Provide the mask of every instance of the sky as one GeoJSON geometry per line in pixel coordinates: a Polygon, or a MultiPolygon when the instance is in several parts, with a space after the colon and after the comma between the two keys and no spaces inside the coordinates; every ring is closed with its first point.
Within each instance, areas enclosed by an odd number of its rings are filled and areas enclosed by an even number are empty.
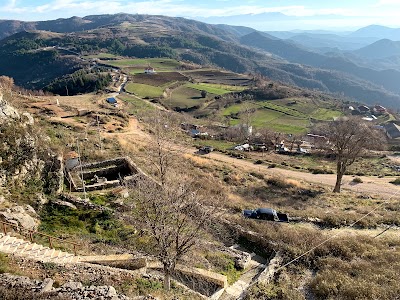
{"type": "Polygon", "coordinates": [[[127,13],[134,14],[155,14],[195,19],[211,23],[223,23],[233,25],[249,26],[261,30],[324,29],[329,30],[350,30],[373,24],[383,25],[391,27],[400,27],[399,13],[400,9],[400,0],[305,0],[301,1],[289,0],[152,0],[101,0],[97,1],[93,0],[0,0],[0,19],[12,19],[28,21],[48,20],[76,16],[83,17],[87,15],[102,14],[127,13]]]}

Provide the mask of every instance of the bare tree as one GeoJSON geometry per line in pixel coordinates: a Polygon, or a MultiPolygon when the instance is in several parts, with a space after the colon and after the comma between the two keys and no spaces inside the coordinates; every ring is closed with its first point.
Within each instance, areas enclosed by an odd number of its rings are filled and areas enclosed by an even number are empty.
{"type": "Polygon", "coordinates": [[[156,175],[159,182],[164,186],[166,183],[169,171],[173,168],[175,152],[174,149],[174,145],[178,129],[177,123],[179,123],[179,120],[175,119],[174,115],[168,112],[157,111],[156,113],[152,112],[151,115],[144,116],[145,121],[149,126],[149,131],[152,133],[153,139],[147,150],[148,158],[152,165],[152,166],[156,168],[156,175]]]}
{"type": "Polygon", "coordinates": [[[373,129],[371,125],[357,118],[353,117],[351,118],[341,118],[323,126],[319,128],[321,133],[328,138],[330,147],[336,157],[337,177],[335,186],[333,192],[340,193],[342,179],[347,169],[347,167],[354,163],[357,158],[363,155],[364,151],[368,149],[377,149],[384,144],[382,135],[378,131],[373,129]]]}
{"type": "Polygon", "coordinates": [[[164,286],[166,290],[170,290],[170,280],[178,261],[186,254],[189,253],[198,242],[204,231],[203,230],[207,226],[210,216],[208,209],[200,204],[203,202],[198,192],[192,188],[193,185],[188,181],[181,178],[180,182],[173,181],[168,183],[168,185],[161,186],[154,182],[148,179],[138,181],[133,192],[134,198],[136,219],[139,224],[143,234],[147,235],[147,251],[155,257],[163,264],[164,278],[164,286]]]}
{"type": "Polygon", "coordinates": [[[149,159],[156,168],[156,181],[144,176],[137,179],[131,190],[136,226],[142,229],[142,233],[146,238],[147,243],[145,250],[159,260],[163,265],[165,280],[164,285],[166,290],[170,289],[170,279],[175,269],[177,262],[194,247],[203,233],[203,229],[207,226],[210,215],[209,208],[201,204],[206,201],[194,187],[198,185],[183,175],[184,167],[175,150],[174,141],[179,131],[176,125],[180,121],[174,115],[169,113],[157,112],[147,119],[150,130],[153,134],[153,141],[149,151],[149,159]],[[174,169],[179,166],[178,170],[174,169]]]}

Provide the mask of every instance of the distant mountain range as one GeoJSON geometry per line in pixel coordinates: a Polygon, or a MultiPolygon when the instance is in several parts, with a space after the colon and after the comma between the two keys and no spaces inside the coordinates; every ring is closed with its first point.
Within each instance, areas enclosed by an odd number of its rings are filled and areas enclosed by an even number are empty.
{"type": "Polygon", "coordinates": [[[354,98],[359,101],[371,104],[380,103],[384,105],[400,108],[400,56],[398,42],[383,39],[379,35],[396,37],[398,30],[380,26],[370,26],[352,33],[339,34],[330,32],[260,32],[245,26],[213,25],[183,18],[175,18],[162,16],[117,14],[69,18],[39,22],[25,22],[10,20],[0,21],[0,74],[13,76],[18,84],[28,88],[43,88],[56,78],[84,67],[85,63],[78,58],[66,55],[52,46],[72,49],[78,53],[84,54],[105,51],[119,55],[141,57],[164,56],[227,69],[235,72],[260,73],[272,79],[299,86],[338,94],[354,98]],[[390,63],[391,57],[395,63],[390,63]]]}

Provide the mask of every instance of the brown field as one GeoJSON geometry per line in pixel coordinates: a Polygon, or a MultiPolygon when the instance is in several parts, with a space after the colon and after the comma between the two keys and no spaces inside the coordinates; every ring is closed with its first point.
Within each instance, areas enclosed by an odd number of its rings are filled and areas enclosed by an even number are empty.
{"type": "Polygon", "coordinates": [[[162,86],[171,82],[183,81],[187,81],[188,79],[187,77],[177,72],[161,72],[163,73],[152,74],[148,74],[140,73],[142,74],[137,74],[132,77],[132,81],[137,83],[150,85],[155,86],[162,86]]]}
{"type": "Polygon", "coordinates": [[[187,75],[200,82],[207,83],[221,84],[228,85],[233,85],[248,86],[253,81],[250,77],[229,72],[224,72],[217,70],[197,70],[185,72],[187,75]]]}

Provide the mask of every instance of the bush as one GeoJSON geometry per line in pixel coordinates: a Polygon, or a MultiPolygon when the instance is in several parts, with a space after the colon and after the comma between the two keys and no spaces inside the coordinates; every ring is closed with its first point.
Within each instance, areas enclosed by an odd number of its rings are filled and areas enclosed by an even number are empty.
{"type": "Polygon", "coordinates": [[[395,185],[400,185],[400,178],[396,178],[395,180],[389,182],[395,185]]]}
{"type": "Polygon", "coordinates": [[[277,177],[271,177],[266,180],[267,184],[270,185],[280,188],[288,188],[292,186],[290,183],[289,183],[284,179],[277,177]]]}
{"type": "Polygon", "coordinates": [[[326,169],[310,168],[307,169],[313,174],[333,174],[334,172],[332,170],[326,169]]]}
{"type": "Polygon", "coordinates": [[[358,177],[356,177],[351,181],[354,183],[363,183],[362,179],[358,177]]]}
{"type": "Polygon", "coordinates": [[[0,274],[5,273],[8,271],[8,258],[5,254],[1,253],[0,254],[0,274]]]}

